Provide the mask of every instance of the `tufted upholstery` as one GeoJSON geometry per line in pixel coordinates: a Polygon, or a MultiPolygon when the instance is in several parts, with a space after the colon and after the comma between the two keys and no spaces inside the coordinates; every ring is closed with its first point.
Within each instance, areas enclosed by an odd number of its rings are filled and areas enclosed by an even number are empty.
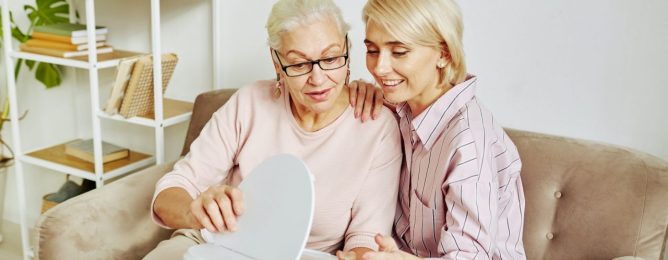
{"type": "MultiPolygon", "coordinates": [[[[654,157],[627,149],[573,139],[515,130],[507,130],[510,136],[518,147],[523,163],[522,177],[524,182],[526,201],[524,241],[528,259],[610,259],[623,256],[634,256],[658,260],[665,251],[668,228],[668,164],[654,157]]],[[[37,259],[139,259],[171,234],[152,223],[149,216],[149,206],[155,181],[171,168],[173,162],[152,167],[133,174],[104,187],[66,201],[46,212],[38,222],[35,249],[37,259]]],[[[219,90],[202,94],[197,98],[182,154],[188,153],[189,144],[198,136],[201,129],[215,111],[227,100],[234,90],[219,90]]]]}
{"type": "Polygon", "coordinates": [[[524,241],[528,259],[610,259],[623,256],[636,256],[648,259],[659,259],[665,252],[668,222],[668,164],[654,157],[627,149],[585,141],[514,130],[507,130],[517,146],[523,163],[522,178],[525,190],[526,203],[524,241]]]}

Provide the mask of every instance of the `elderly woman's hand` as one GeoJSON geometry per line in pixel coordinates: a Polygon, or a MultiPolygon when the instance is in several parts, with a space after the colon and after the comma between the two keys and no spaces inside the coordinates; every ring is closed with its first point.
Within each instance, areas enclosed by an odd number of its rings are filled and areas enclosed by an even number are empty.
{"type": "Polygon", "coordinates": [[[223,232],[228,231],[235,232],[238,228],[236,218],[244,213],[243,195],[241,191],[233,186],[224,185],[211,187],[197,197],[190,205],[190,216],[187,218],[191,221],[190,226],[197,229],[204,228],[212,232],[223,232]]]}
{"type": "Polygon", "coordinates": [[[358,118],[361,116],[362,123],[370,118],[375,120],[379,115],[384,103],[383,94],[381,89],[374,86],[373,84],[365,82],[362,80],[356,80],[351,82],[348,86],[350,89],[349,99],[350,97],[350,104],[355,108],[355,117],[358,118]]]}

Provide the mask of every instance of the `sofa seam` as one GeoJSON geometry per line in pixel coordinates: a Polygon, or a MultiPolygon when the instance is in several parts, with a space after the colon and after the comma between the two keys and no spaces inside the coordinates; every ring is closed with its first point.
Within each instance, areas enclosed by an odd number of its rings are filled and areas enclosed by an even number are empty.
{"type": "Polygon", "coordinates": [[[643,226],[645,218],[646,208],[647,203],[648,183],[648,172],[649,170],[644,160],[640,160],[643,165],[645,169],[644,174],[645,178],[644,187],[644,195],[643,200],[642,211],[640,220],[640,224],[638,229],[637,236],[634,247],[634,251],[633,256],[637,258],[638,252],[638,247],[641,233],[642,233],[643,226]]]}

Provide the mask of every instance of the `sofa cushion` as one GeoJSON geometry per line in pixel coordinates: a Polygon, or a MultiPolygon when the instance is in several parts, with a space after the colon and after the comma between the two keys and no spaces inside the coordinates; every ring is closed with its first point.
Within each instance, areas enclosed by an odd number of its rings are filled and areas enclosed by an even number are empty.
{"type": "Polygon", "coordinates": [[[618,147],[580,140],[514,130],[508,130],[509,135],[517,146],[523,163],[522,176],[526,200],[524,243],[528,259],[609,259],[622,256],[637,256],[649,259],[659,259],[665,249],[668,215],[668,166],[664,161],[640,152],[618,147]]]}

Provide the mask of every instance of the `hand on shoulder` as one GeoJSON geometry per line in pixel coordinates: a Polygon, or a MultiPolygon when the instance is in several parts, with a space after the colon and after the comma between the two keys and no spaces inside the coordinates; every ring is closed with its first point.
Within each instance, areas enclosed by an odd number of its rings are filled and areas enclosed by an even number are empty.
{"type": "Polygon", "coordinates": [[[355,118],[361,118],[362,122],[364,122],[370,119],[374,120],[379,117],[385,103],[384,100],[382,90],[371,83],[368,83],[360,79],[351,82],[348,86],[350,90],[350,94],[349,96],[351,105],[354,109],[355,118]]]}

